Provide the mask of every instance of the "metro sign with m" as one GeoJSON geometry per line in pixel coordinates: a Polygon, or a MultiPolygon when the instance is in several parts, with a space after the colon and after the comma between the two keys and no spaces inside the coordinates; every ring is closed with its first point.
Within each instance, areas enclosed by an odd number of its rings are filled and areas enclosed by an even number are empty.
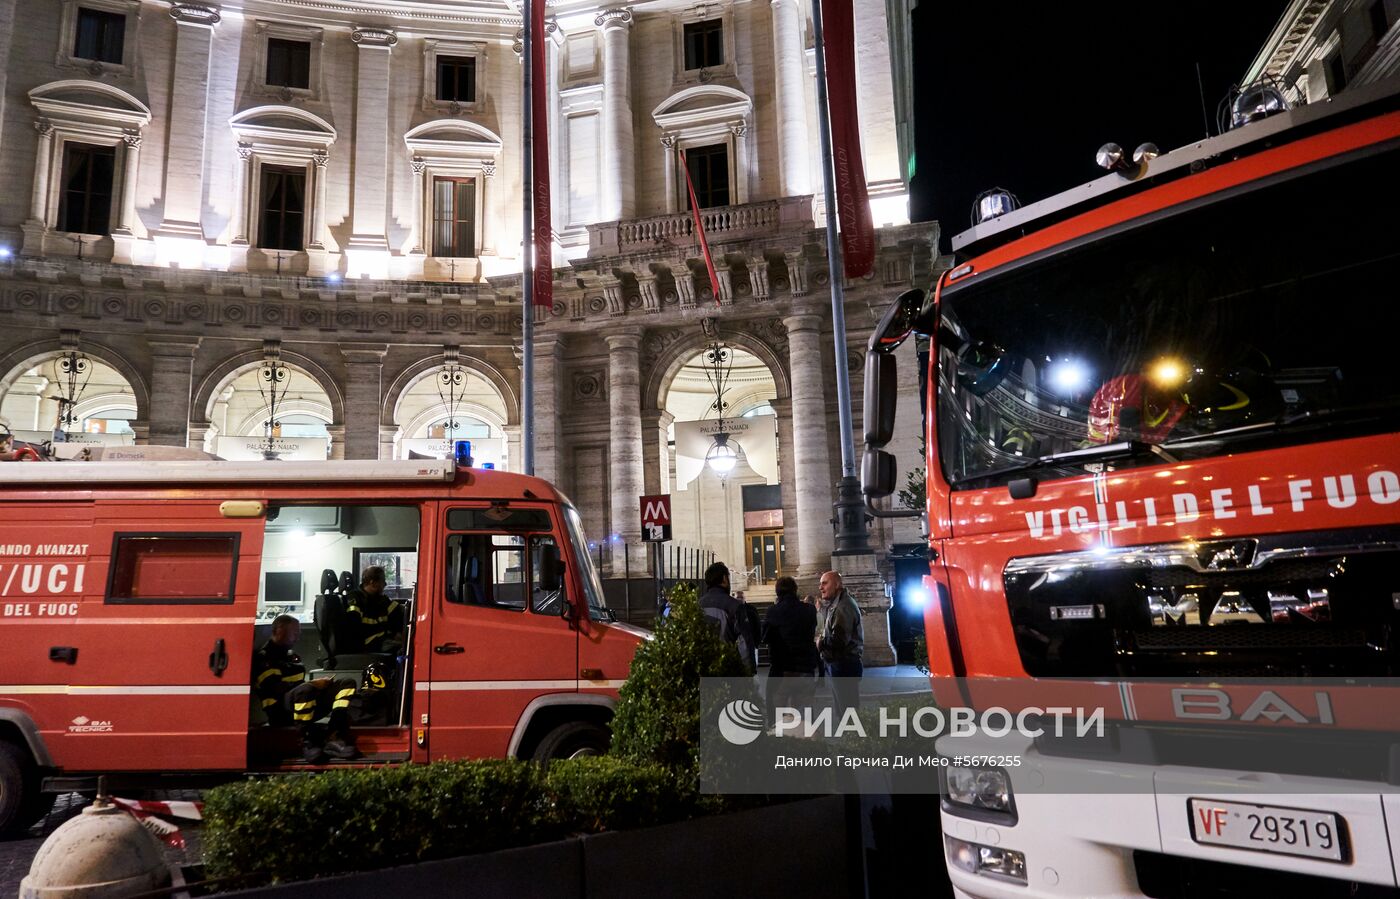
{"type": "Polygon", "coordinates": [[[665,542],[671,540],[671,495],[653,495],[640,497],[641,522],[644,540],[648,542],[665,542]]]}

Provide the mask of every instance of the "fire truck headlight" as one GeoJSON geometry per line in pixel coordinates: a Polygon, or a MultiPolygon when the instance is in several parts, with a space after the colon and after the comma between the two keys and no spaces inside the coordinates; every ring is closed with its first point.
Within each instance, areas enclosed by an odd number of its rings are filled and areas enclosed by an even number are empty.
{"type": "Polygon", "coordinates": [[[1000,820],[1014,819],[1015,811],[1012,786],[1008,775],[1003,769],[954,766],[946,769],[946,788],[945,799],[950,811],[957,813],[961,810],[990,813],[1000,820]]]}
{"type": "Polygon", "coordinates": [[[973,874],[977,874],[1024,884],[1028,883],[1025,855],[1019,851],[973,843],[945,835],[949,862],[955,867],[973,874]]]}

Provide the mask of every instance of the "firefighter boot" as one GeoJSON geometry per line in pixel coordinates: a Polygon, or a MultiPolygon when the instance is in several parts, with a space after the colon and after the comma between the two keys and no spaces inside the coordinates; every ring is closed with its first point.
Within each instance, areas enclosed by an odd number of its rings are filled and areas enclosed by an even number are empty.
{"type": "Polygon", "coordinates": [[[325,755],[338,760],[350,760],[360,757],[361,753],[353,743],[342,738],[338,733],[329,738],[323,747],[325,755]]]}
{"type": "Polygon", "coordinates": [[[304,738],[302,746],[304,759],[307,764],[319,764],[324,763],[327,759],[327,753],[323,747],[317,743],[309,739],[304,738]]]}

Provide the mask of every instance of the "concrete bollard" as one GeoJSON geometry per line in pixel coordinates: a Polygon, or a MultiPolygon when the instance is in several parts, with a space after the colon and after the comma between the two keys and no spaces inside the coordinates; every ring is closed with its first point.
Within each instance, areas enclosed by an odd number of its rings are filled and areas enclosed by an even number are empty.
{"type": "Polygon", "coordinates": [[[99,795],[96,801],[78,816],[57,828],[45,841],[34,858],[29,874],[21,881],[19,899],[115,899],[160,889],[170,884],[170,870],[164,860],[161,843],[129,814],[99,795]]]}

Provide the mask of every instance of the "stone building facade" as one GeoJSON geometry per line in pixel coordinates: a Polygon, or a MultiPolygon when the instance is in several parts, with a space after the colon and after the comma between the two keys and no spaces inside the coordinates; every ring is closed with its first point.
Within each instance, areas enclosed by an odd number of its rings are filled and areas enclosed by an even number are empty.
{"type": "MultiPolygon", "coordinates": [[[[120,427],[131,441],[214,447],[219,437],[265,437],[256,376],[271,365],[286,368],[295,381],[295,417],[334,459],[406,456],[410,442],[441,435],[443,421],[463,413],[482,427],[508,467],[520,467],[520,15],[506,2],[291,0],[192,3],[163,0],[0,0],[0,416],[10,428],[48,430],[66,407],[78,410],[69,431],[120,427]],[[88,359],[103,386],[74,400],[60,370],[66,359],[88,359]],[[450,367],[470,386],[440,415],[433,382],[450,367]]],[[[855,0],[864,152],[880,246],[875,274],[845,286],[849,346],[835,359],[822,219],[809,0],[659,1],[622,6],[563,1],[549,7],[550,112],[555,242],[554,305],[535,314],[536,470],[576,498],[591,533],[638,539],[638,495],[674,490],[666,395],[674,378],[714,337],[761,360],[772,373],[788,563],[808,584],[831,562],[833,489],[840,472],[834,365],[850,367],[858,423],[864,343],[883,309],[902,289],[930,284],[937,226],[907,224],[906,160],[910,157],[906,2],[855,0]],[[719,296],[712,296],[692,226],[676,149],[688,151],[719,276],[719,296]]],[[[913,364],[906,366],[903,454],[916,458],[918,401],[913,364]]],[[[913,526],[878,524],[876,544],[911,538],[913,526]]]]}

